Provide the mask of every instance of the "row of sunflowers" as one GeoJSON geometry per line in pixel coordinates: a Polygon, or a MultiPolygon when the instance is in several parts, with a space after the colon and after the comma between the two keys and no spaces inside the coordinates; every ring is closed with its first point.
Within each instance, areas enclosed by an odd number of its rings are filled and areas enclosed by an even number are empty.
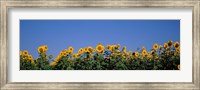
{"type": "Polygon", "coordinates": [[[40,46],[38,48],[39,57],[37,59],[33,59],[32,55],[29,54],[27,50],[21,51],[20,52],[20,69],[23,70],[180,70],[180,46],[179,42],[174,42],[173,44],[173,41],[169,40],[168,42],[164,43],[163,47],[162,45],[154,44],[152,49],[148,52],[144,47],[135,51],[127,51],[126,46],[125,46],[121,48],[120,44],[116,45],[108,45],[105,47],[100,43],[94,48],[90,46],[89,46],[85,48],[80,48],[77,53],[74,53],[74,48],[70,46],[68,49],[65,49],[60,52],[58,56],[53,59],[53,55],[47,55],[48,45],[40,46]]]}

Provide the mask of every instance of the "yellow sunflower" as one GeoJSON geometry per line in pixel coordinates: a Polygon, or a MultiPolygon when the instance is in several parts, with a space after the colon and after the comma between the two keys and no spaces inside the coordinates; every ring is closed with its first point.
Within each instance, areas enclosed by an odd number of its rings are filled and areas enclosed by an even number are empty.
{"type": "Polygon", "coordinates": [[[85,49],[84,47],[84,52],[88,52],[86,47],[85,49]]]}
{"type": "Polygon", "coordinates": [[[73,54],[72,57],[74,58],[78,58],[78,54],[73,54]]]}
{"type": "Polygon", "coordinates": [[[136,57],[140,56],[139,55],[139,52],[134,52],[136,57]]]}
{"type": "Polygon", "coordinates": [[[96,46],[96,50],[97,52],[102,53],[104,50],[104,46],[100,44],[96,46]]]}
{"type": "Polygon", "coordinates": [[[112,50],[114,50],[118,47],[116,45],[112,45],[112,50]]]}
{"type": "Polygon", "coordinates": [[[83,51],[83,48],[80,48],[78,52],[79,55],[83,53],[84,49],[83,51]]]}
{"type": "Polygon", "coordinates": [[[34,59],[32,57],[32,55],[28,55],[28,59],[30,60],[34,59]]]}
{"type": "Polygon", "coordinates": [[[90,46],[88,46],[87,49],[88,52],[92,52],[93,50],[94,49],[90,46]]]}
{"type": "Polygon", "coordinates": [[[147,53],[147,51],[145,50],[142,51],[142,56],[144,57],[147,53]]]}
{"type": "Polygon", "coordinates": [[[150,54],[154,55],[152,54],[155,54],[155,52],[156,51],[152,50],[151,49],[150,54]]]}
{"type": "Polygon", "coordinates": [[[172,44],[173,43],[172,40],[169,40],[168,43],[169,48],[172,44]]]}
{"type": "Polygon", "coordinates": [[[68,46],[68,51],[71,55],[72,52],[73,54],[74,48],[70,46],[69,48],[68,46]]]}
{"type": "Polygon", "coordinates": [[[166,49],[168,48],[168,44],[166,42],[164,45],[165,50],[166,49]]]}
{"type": "Polygon", "coordinates": [[[44,48],[40,46],[39,48],[38,46],[38,53],[40,53],[44,52],[44,48]]]}
{"type": "Polygon", "coordinates": [[[174,45],[174,47],[175,49],[179,48],[179,42],[175,42],[174,45]]]}
{"type": "Polygon", "coordinates": [[[24,50],[23,54],[24,56],[28,56],[28,51],[26,50],[24,50]]]}
{"type": "Polygon", "coordinates": [[[106,48],[108,50],[112,51],[112,46],[111,45],[107,45],[106,48]]]}
{"type": "Polygon", "coordinates": [[[157,43],[153,45],[153,47],[156,51],[159,47],[157,43]]]}

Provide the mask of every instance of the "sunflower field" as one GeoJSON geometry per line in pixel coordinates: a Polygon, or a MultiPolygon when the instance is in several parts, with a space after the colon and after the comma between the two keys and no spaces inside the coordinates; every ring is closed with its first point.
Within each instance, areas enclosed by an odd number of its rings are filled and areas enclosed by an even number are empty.
{"type": "Polygon", "coordinates": [[[21,51],[20,52],[20,70],[180,70],[180,46],[179,42],[174,42],[174,43],[170,40],[167,42],[163,44],[165,45],[159,45],[155,43],[150,51],[147,51],[144,47],[135,51],[127,51],[125,45],[121,48],[120,44],[116,45],[108,45],[104,46],[100,43],[94,48],[90,46],[84,48],[80,48],[77,53],[74,53],[74,48],[70,46],[66,49],[60,51],[59,55],[53,59],[53,55],[48,55],[45,53],[49,50],[47,45],[41,46],[38,47],[38,54],[39,54],[38,58],[34,59],[33,58],[29,53],[27,50],[21,51]]]}

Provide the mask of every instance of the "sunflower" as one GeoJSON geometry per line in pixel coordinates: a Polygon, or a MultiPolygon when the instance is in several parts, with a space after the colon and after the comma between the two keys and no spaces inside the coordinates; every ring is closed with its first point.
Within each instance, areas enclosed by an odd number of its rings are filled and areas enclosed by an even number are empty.
{"type": "Polygon", "coordinates": [[[174,43],[174,47],[175,49],[179,48],[179,43],[177,42],[174,43]]]}
{"type": "Polygon", "coordinates": [[[169,40],[168,42],[168,46],[171,46],[172,44],[172,40],[169,40]]]}
{"type": "Polygon", "coordinates": [[[160,44],[159,49],[162,50],[162,45],[161,46],[160,44]]]}
{"type": "Polygon", "coordinates": [[[178,68],[180,71],[180,65],[179,63],[178,68]]]}
{"type": "Polygon", "coordinates": [[[139,52],[134,52],[136,57],[140,56],[139,55],[139,52]]]}
{"type": "Polygon", "coordinates": [[[165,50],[166,49],[168,48],[168,44],[166,42],[164,45],[165,50]]]}
{"type": "Polygon", "coordinates": [[[109,45],[107,45],[106,48],[108,50],[112,50],[109,48],[113,48],[109,45]]]}
{"type": "Polygon", "coordinates": [[[153,45],[153,47],[156,51],[159,47],[157,43],[153,45]]]}
{"type": "Polygon", "coordinates": [[[26,50],[24,50],[23,54],[24,56],[28,56],[28,51],[26,50]]]}
{"type": "Polygon", "coordinates": [[[143,57],[148,53],[146,52],[148,51],[144,50],[142,52],[143,57]]]}
{"type": "Polygon", "coordinates": [[[84,47],[84,52],[88,52],[86,47],[85,49],[84,47]]]}
{"type": "Polygon", "coordinates": [[[70,46],[69,48],[68,46],[68,50],[70,54],[73,53],[74,48],[70,46]]]}
{"type": "Polygon", "coordinates": [[[104,46],[100,44],[96,46],[96,51],[100,53],[103,53],[104,49],[104,46]]]}
{"type": "Polygon", "coordinates": [[[79,55],[83,53],[83,48],[80,48],[78,52],[79,55]]]}
{"type": "Polygon", "coordinates": [[[32,55],[28,55],[28,59],[30,60],[34,59],[32,57],[32,55]]]}
{"type": "Polygon", "coordinates": [[[66,50],[62,52],[65,52],[66,55],[70,53],[69,52],[68,50],[66,50]]]}
{"type": "Polygon", "coordinates": [[[48,50],[48,46],[46,45],[43,46],[45,52],[46,51],[48,50]]]}
{"type": "Polygon", "coordinates": [[[117,47],[119,50],[121,45],[119,44],[118,44],[117,47]]]}
{"type": "Polygon", "coordinates": [[[20,49],[20,57],[23,53],[20,49]]]}
{"type": "Polygon", "coordinates": [[[93,50],[94,49],[90,46],[87,47],[87,52],[92,52],[93,50]]]}
{"type": "Polygon", "coordinates": [[[155,52],[156,51],[152,50],[151,49],[150,54],[154,55],[152,54],[155,54],[155,52]]]}
{"type": "Polygon", "coordinates": [[[62,50],[60,53],[61,58],[63,55],[64,57],[64,52],[62,50]]]}
{"type": "Polygon", "coordinates": [[[118,47],[116,45],[112,45],[112,50],[114,50],[118,47]]]}
{"type": "Polygon", "coordinates": [[[38,48],[38,52],[40,53],[44,52],[44,48],[41,46],[39,47],[38,48]]]}
{"type": "Polygon", "coordinates": [[[73,54],[72,57],[74,58],[78,58],[78,54],[73,54]]]}
{"type": "Polygon", "coordinates": [[[122,50],[124,52],[126,52],[126,46],[124,46],[122,50]]]}

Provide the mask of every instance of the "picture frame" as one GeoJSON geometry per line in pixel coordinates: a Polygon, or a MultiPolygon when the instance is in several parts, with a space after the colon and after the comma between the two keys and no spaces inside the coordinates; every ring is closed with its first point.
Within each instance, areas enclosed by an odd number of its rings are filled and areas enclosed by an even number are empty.
{"type": "Polygon", "coordinates": [[[0,70],[1,83],[0,87],[2,90],[13,89],[68,89],[170,89],[168,90],[175,89],[184,89],[199,90],[200,88],[200,84],[199,73],[200,69],[199,52],[200,48],[199,43],[199,32],[199,27],[200,23],[199,19],[200,13],[199,14],[200,8],[200,1],[198,0],[143,0],[145,1],[135,0],[132,1],[128,0],[117,0],[113,1],[109,0],[86,0],[88,1],[78,0],[74,1],[70,0],[34,0],[30,1],[18,0],[1,0],[0,3],[1,11],[0,18],[1,16],[0,22],[1,20],[0,33],[1,31],[0,38],[0,48],[1,52],[0,57],[0,66],[1,72],[0,70]],[[51,82],[27,82],[29,83],[23,82],[8,82],[8,75],[9,77],[8,70],[9,51],[8,30],[8,10],[11,8],[78,8],[76,7],[82,8],[86,8],[90,7],[97,8],[117,8],[115,7],[122,8],[137,8],[141,7],[146,8],[187,8],[192,8],[193,24],[193,28],[192,32],[193,36],[192,39],[193,39],[192,44],[192,65],[193,70],[192,77],[192,83],[178,82],[162,82],[164,83],[156,82],[102,82],[73,82],[69,83],[51,82]]]}

